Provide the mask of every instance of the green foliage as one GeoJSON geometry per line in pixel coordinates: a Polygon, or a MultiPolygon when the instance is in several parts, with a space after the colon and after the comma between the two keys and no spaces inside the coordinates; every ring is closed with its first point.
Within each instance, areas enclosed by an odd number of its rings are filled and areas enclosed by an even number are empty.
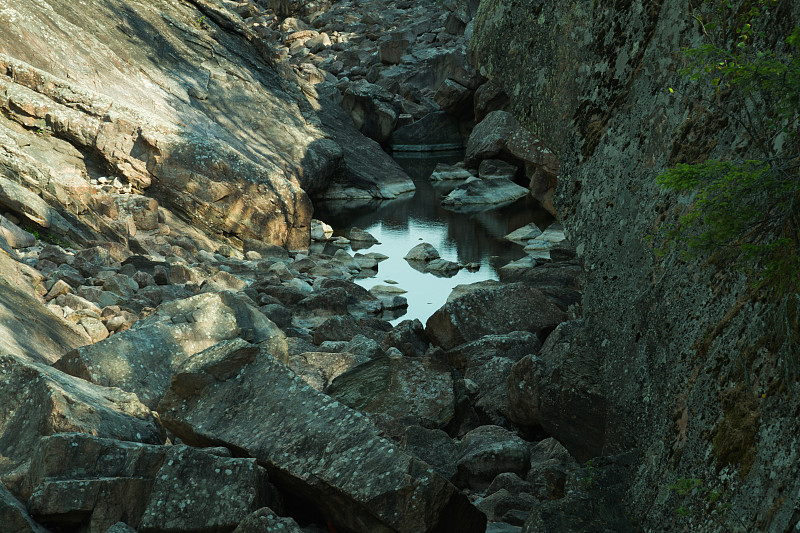
{"type": "Polygon", "coordinates": [[[800,185],[797,135],[800,122],[800,28],[795,28],[785,40],[783,52],[765,48],[757,42],[766,35],[756,30],[777,0],[747,1],[735,11],[731,2],[702,2],[712,7],[712,15],[694,15],[708,41],[701,46],[683,51],[687,64],[681,74],[696,83],[705,84],[713,96],[706,102],[710,110],[721,114],[747,132],[747,150],[760,159],[707,160],[697,164],[679,164],[660,175],[656,181],[665,189],[693,196],[693,202],[676,224],[664,228],[665,246],[656,251],[662,255],[675,245],[687,259],[702,254],[713,254],[736,261],[749,277],[753,287],[775,289],[779,297],[797,292],[800,287],[800,185]]]}
{"type": "Polygon", "coordinates": [[[596,468],[593,463],[591,459],[586,462],[585,467],[587,475],[579,479],[586,488],[589,489],[593,486],[597,475],[596,468]]]}
{"type": "Polygon", "coordinates": [[[728,516],[735,518],[738,523],[744,527],[742,519],[735,511],[730,502],[725,501],[723,493],[719,490],[708,486],[702,479],[694,478],[679,478],[675,483],[667,486],[668,490],[681,498],[681,504],[674,511],[679,518],[687,518],[702,514],[709,514],[725,531],[730,531],[724,519],[728,516]]]}

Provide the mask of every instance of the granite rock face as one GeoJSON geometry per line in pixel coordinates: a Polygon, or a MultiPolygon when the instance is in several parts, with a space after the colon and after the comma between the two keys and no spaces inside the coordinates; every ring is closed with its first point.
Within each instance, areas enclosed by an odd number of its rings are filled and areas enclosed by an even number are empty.
{"type": "MultiPolygon", "coordinates": [[[[710,111],[693,105],[710,97],[703,88],[680,77],[680,48],[703,45],[704,37],[686,1],[599,3],[572,2],[520,4],[505,0],[482,1],[468,53],[481,72],[511,97],[511,112],[560,159],[559,182],[554,202],[566,233],[584,267],[582,304],[584,320],[563,350],[546,350],[546,360],[533,362],[541,391],[527,396],[539,403],[539,418],[577,456],[612,455],[631,449],[640,450],[623,495],[627,511],[647,531],[672,525],[679,501],[667,487],[679,478],[696,478],[724,493],[743,525],[730,513],[722,518],[729,529],[787,531],[798,524],[798,397],[794,378],[786,376],[787,359],[764,339],[780,339],[785,327],[777,300],[751,298],[745,281],[724,266],[687,262],[672,254],[659,259],[647,237],[682,211],[688,200],[661,193],[654,178],[674,164],[729,156],[733,146],[748,146],[746,133],[735,123],[720,124],[710,111]],[[581,436],[592,448],[577,443],[572,426],[592,413],[580,404],[602,397],[605,421],[581,436]],[[541,409],[553,391],[568,392],[579,412],[545,413],[541,409]]],[[[762,26],[780,54],[788,32],[800,22],[800,6],[786,2],[764,19],[762,26]]],[[[720,527],[711,517],[699,517],[691,528],[713,531],[720,527]]],[[[508,387],[534,385],[527,372],[508,387]]],[[[526,531],[538,530],[547,520],[532,517],[526,531]]]]}
{"type": "MultiPolygon", "coordinates": [[[[9,37],[0,41],[0,104],[5,118],[0,123],[2,174],[0,178],[0,203],[74,242],[84,242],[92,236],[76,224],[76,216],[96,234],[129,238],[138,231],[155,229],[159,221],[153,217],[132,220],[98,208],[111,198],[96,182],[117,180],[127,193],[142,192],[208,233],[228,236],[235,245],[249,237],[300,250],[308,244],[311,209],[308,195],[326,190],[334,176],[348,172],[346,159],[363,166],[334,139],[342,129],[330,112],[321,120],[319,95],[285,65],[274,60],[269,44],[231,10],[206,0],[176,4],[165,1],[143,4],[121,0],[110,0],[79,7],[67,1],[53,0],[40,5],[3,1],[0,33],[9,37]]],[[[380,160],[368,155],[380,148],[361,143],[362,160],[380,160]]]]}

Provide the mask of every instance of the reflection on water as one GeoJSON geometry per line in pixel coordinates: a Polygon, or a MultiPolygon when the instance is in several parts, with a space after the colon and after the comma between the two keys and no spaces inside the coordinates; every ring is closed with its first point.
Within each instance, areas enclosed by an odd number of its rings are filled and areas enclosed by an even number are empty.
{"type": "Polygon", "coordinates": [[[406,314],[392,322],[396,324],[402,320],[418,318],[424,323],[430,315],[443,305],[453,286],[498,278],[497,270],[510,261],[521,258],[524,254],[521,247],[505,240],[504,235],[533,221],[543,229],[552,222],[552,218],[530,196],[501,209],[477,213],[458,213],[446,210],[440,206],[441,199],[454,185],[432,185],[428,178],[437,163],[454,163],[463,159],[463,153],[409,154],[395,155],[396,160],[414,180],[417,188],[413,197],[384,203],[371,212],[362,206],[354,210],[346,210],[330,205],[317,206],[314,216],[333,226],[336,235],[346,235],[353,226],[368,231],[381,242],[366,249],[346,248],[349,253],[379,252],[390,257],[379,264],[377,276],[356,280],[358,284],[368,289],[377,284],[385,284],[385,280],[397,281],[398,286],[408,291],[404,296],[408,299],[409,306],[406,314]],[[472,272],[462,269],[453,277],[439,277],[416,270],[403,259],[409,250],[421,242],[428,242],[436,248],[444,259],[462,263],[476,263],[480,265],[479,271],[472,272]]]}

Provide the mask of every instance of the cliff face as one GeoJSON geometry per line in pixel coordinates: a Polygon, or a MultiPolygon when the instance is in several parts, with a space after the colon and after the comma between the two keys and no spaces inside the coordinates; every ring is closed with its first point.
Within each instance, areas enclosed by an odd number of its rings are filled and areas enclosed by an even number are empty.
{"type": "MultiPolygon", "coordinates": [[[[728,266],[701,261],[684,262],[674,254],[658,259],[648,236],[686,207],[688,199],[666,195],[655,185],[655,177],[672,164],[728,155],[747,140],[742,130],[705,112],[701,102],[711,96],[676,73],[684,64],[679,49],[703,43],[689,3],[683,0],[602,2],[549,2],[510,0],[485,0],[481,5],[470,47],[471,58],[485,75],[504,88],[520,121],[560,155],[562,169],[555,203],[570,240],[575,244],[584,266],[583,321],[568,329],[537,359],[529,361],[529,379],[508,384],[531,404],[531,420],[561,440],[580,459],[634,450],[638,453],[625,498],[627,510],[646,530],[670,530],[690,524],[693,531],[718,530],[722,520],[730,530],[790,531],[798,522],[800,410],[796,376],[785,370],[797,353],[778,355],[780,331],[795,318],[792,311],[780,321],[778,302],[751,297],[744,278],[728,266]],[[718,489],[732,510],[713,517],[701,496],[680,497],[668,487],[680,478],[701,479],[703,486],[718,489]],[[688,518],[675,514],[680,505],[696,509],[688,518]]],[[[800,21],[800,8],[791,2],[781,2],[765,24],[774,42],[781,42],[800,21]]]]}
{"type": "Polygon", "coordinates": [[[123,239],[134,236],[125,226],[98,215],[110,201],[90,185],[90,179],[117,178],[130,187],[127,192],[145,193],[205,232],[228,238],[239,246],[244,239],[259,239],[296,249],[307,247],[312,206],[307,195],[325,191],[334,179],[363,174],[379,174],[406,191],[414,188],[409,179],[374,143],[368,144],[330,103],[319,98],[313,86],[295,76],[287,63],[274,60],[271,42],[258,33],[263,17],[250,17],[247,23],[235,12],[208,0],[179,2],[122,0],[80,3],[64,0],[21,2],[0,0],[0,204],[77,243],[99,234],[123,239]],[[35,209],[9,192],[19,186],[32,190],[45,201],[35,209]]]}

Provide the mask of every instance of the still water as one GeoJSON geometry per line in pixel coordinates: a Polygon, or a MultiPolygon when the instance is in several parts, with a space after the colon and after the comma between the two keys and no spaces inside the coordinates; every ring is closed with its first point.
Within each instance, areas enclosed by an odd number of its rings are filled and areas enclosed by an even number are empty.
{"type": "Polygon", "coordinates": [[[418,319],[424,324],[429,316],[444,304],[453,287],[460,284],[466,284],[498,278],[498,269],[509,262],[525,256],[522,247],[505,240],[504,235],[534,221],[542,230],[554,220],[530,196],[501,209],[472,213],[457,213],[440,207],[440,201],[455,185],[432,184],[428,179],[437,163],[455,163],[463,159],[463,153],[455,153],[395,154],[395,159],[413,179],[417,188],[413,196],[369,208],[361,207],[355,210],[344,210],[323,205],[317,207],[314,216],[333,226],[335,235],[347,235],[353,226],[370,232],[381,243],[365,248],[348,246],[346,250],[351,254],[377,252],[390,257],[380,263],[376,276],[354,280],[366,289],[378,284],[387,284],[386,280],[397,282],[397,286],[407,291],[408,308],[405,314],[390,321],[394,324],[407,319],[418,319]],[[451,277],[438,277],[434,274],[419,272],[403,259],[409,250],[421,242],[427,242],[438,250],[442,258],[459,263],[477,263],[481,267],[474,272],[463,269],[451,277]]]}

